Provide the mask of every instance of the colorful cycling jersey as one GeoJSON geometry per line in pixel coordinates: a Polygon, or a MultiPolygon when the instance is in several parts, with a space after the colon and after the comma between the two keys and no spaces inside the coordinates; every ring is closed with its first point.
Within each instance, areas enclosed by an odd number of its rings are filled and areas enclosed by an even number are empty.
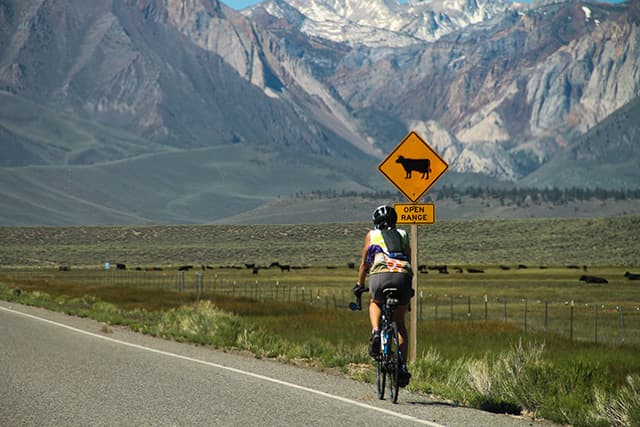
{"type": "Polygon", "coordinates": [[[375,229],[370,231],[370,243],[367,254],[366,262],[370,266],[369,273],[373,274],[385,272],[393,272],[412,273],[410,262],[407,256],[409,245],[408,235],[405,230],[397,229],[386,231],[386,233],[398,233],[394,237],[399,237],[396,247],[389,248],[385,239],[382,230],[375,229]]]}

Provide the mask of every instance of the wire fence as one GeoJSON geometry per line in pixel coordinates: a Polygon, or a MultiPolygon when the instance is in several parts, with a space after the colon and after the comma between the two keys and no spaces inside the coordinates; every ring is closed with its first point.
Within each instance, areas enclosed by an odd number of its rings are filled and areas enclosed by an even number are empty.
{"type": "MultiPolygon", "coordinates": [[[[560,301],[520,298],[507,298],[489,295],[478,296],[425,294],[421,291],[417,296],[418,320],[422,323],[446,322],[502,323],[520,328],[523,334],[542,333],[582,342],[617,344],[640,344],[640,303],[630,303],[625,305],[571,300],[560,301]]],[[[230,279],[221,274],[208,271],[140,271],[111,269],[107,270],[41,271],[3,271],[2,277],[18,284],[23,281],[36,281],[53,282],[62,280],[90,286],[116,286],[171,290],[177,292],[189,292],[199,296],[206,294],[222,294],[234,297],[241,297],[260,303],[275,301],[289,303],[302,303],[330,310],[348,310],[349,304],[354,300],[350,289],[309,284],[303,281],[289,280],[230,279]]]]}

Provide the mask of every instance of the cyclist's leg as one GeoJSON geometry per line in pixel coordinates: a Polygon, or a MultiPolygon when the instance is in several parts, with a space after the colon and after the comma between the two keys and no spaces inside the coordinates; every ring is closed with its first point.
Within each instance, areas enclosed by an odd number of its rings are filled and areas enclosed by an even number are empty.
{"type": "Polygon", "coordinates": [[[404,358],[408,353],[408,335],[406,327],[405,320],[406,314],[408,310],[408,305],[398,305],[394,311],[393,319],[397,324],[398,328],[399,342],[400,349],[404,358]]]}
{"type": "Polygon", "coordinates": [[[381,309],[379,297],[381,286],[383,282],[380,274],[374,274],[369,276],[369,286],[371,298],[369,306],[369,314],[372,330],[369,345],[369,355],[375,358],[379,355],[380,349],[380,325],[381,309]]]}
{"type": "Polygon", "coordinates": [[[372,299],[369,306],[369,314],[372,330],[380,330],[380,323],[381,309],[379,303],[372,299]]]}
{"type": "Polygon", "coordinates": [[[382,291],[384,283],[384,274],[372,274],[369,278],[369,289],[371,297],[371,301],[369,307],[369,314],[372,330],[379,330],[380,326],[381,307],[380,306],[383,302],[382,291]]]}

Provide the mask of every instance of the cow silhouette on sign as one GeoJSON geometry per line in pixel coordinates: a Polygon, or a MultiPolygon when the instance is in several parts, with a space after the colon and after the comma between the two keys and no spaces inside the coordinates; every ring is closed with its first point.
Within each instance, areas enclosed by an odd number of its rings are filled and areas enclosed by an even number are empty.
{"type": "Polygon", "coordinates": [[[405,179],[410,179],[412,176],[412,171],[422,172],[421,179],[429,179],[429,173],[431,172],[430,163],[430,159],[410,159],[399,155],[395,163],[400,163],[403,167],[405,171],[405,179]]]}

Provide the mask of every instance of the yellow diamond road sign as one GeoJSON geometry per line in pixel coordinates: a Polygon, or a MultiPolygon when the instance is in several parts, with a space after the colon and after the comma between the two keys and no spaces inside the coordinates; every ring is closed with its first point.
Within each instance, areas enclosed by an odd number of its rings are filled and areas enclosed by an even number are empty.
{"type": "Polygon", "coordinates": [[[401,142],[378,166],[379,171],[407,197],[413,203],[417,202],[447,169],[448,165],[416,132],[412,131],[401,142]]]}

